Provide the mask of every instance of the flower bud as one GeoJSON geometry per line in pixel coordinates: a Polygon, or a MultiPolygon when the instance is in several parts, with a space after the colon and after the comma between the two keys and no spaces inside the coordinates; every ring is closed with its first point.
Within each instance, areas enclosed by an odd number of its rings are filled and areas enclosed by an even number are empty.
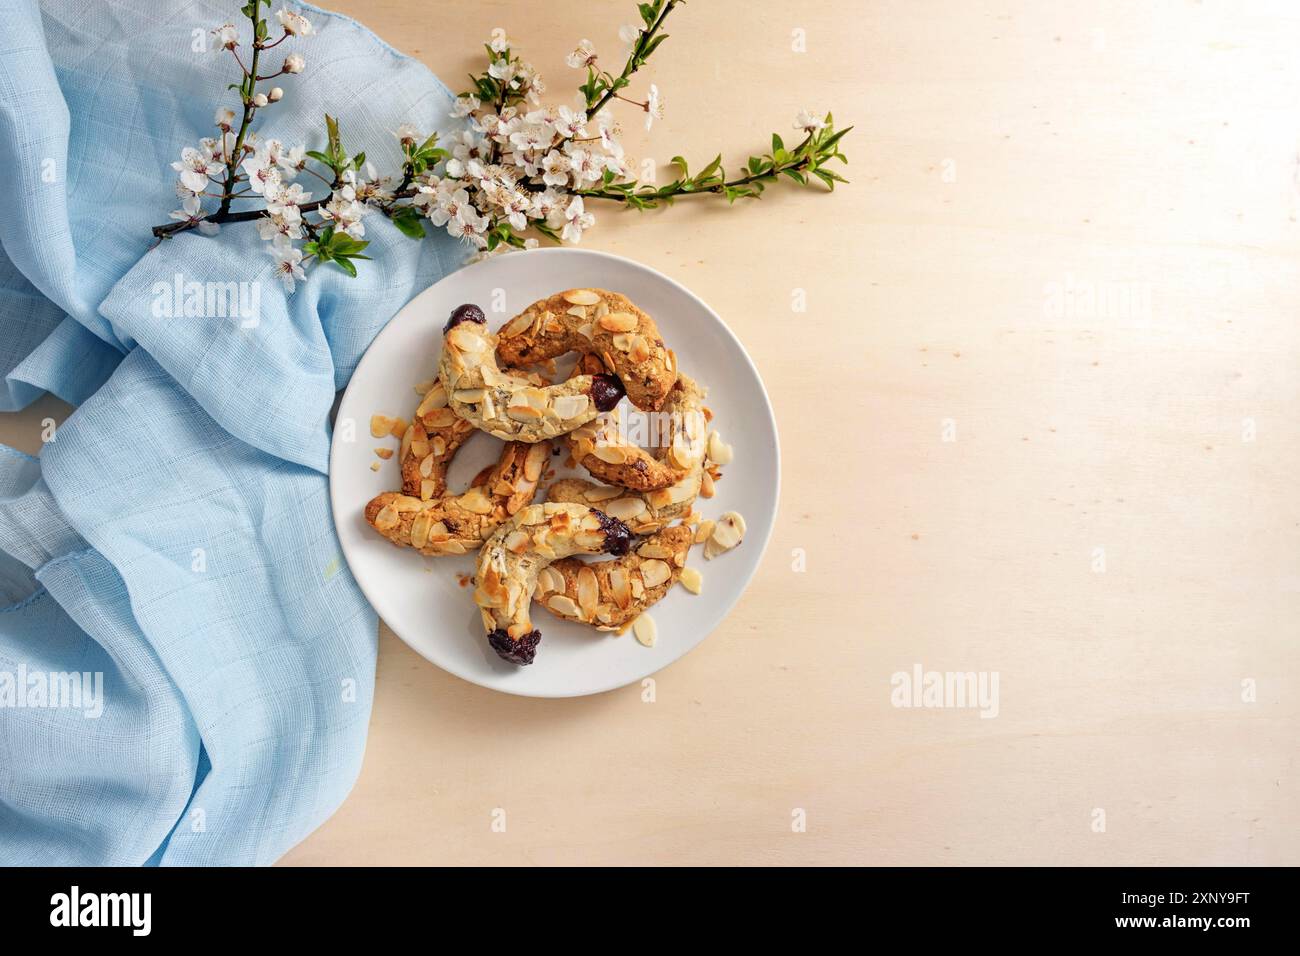
{"type": "Polygon", "coordinates": [[[305,67],[305,58],[300,54],[294,53],[287,56],[284,61],[282,68],[283,72],[291,74],[301,73],[305,67]]]}
{"type": "Polygon", "coordinates": [[[257,93],[253,98],[253,104],[258,107],[263,107],[267,105],[269,101],[267,96],[262,93],[257,93]]]}
{"type": "Polygon", "coordinates": [[[279,87],[275,87],[270,90],[268,98],[270,102],[278,102],[283,96],[283,89],[279,87]]]}

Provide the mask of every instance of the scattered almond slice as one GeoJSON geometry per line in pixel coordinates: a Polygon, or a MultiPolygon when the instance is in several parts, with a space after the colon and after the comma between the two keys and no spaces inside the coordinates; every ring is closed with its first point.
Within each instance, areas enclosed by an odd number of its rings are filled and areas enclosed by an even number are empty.
{"type": "Polygon", "coordinates": [[[707,499],[714,497],[715,491],[714,480],[711,474],[707,470],[701,474],[701,483],[699,493],[699,497],[707,499]]]}
{"type": "MultiPolygon", "coordinates": [[[[374,447],[374,453],[381,459],[386,460],[391,459],[394,453],[393,449],[389,447],[374,447]]],[[[376,465],[379,463],[373,463],[376,465]]]]}
{"type": "Polygon", "coordinates": [[[693,539],[695,544],[701,544],[707,541],[712,535],[716,523],[711,519],[705,519],[700,522],[693,539]]]}
{"type": "Polygon", "coordinates": [[[647,647],[653,647],[657,638],[657,627],[652,617],[647,613],[643,613],[635,619],[632,625],[633,632],[638,642],[647,647]]]}
{"type": "Polygon", "coordinates": [[[380,468],[380,461],[373,461],[370,466],[370,470],[377,472],[380,468]]]}
{"type": "Polygon", "coordinates": [[[733,548],[742,541],[746,530],[744,519],[738,512],[732,511],[724,514],[718,521],[711,536],[705,544],[705,556],[707,560],[733,548]]]}
{"type": "Polygon", "coordinates": [[[708,458],[717,465],[729,465],[733,459],[733,450],[731,446],[723,442],[718,431],[714,430],[710,433],[707,448],[708,458]]]}
{"type": "MultiPolygon", "coordinates": [[[[400,420],[381,414],[376,414],[371,416],[370,423],[370,430],[372,437],[381,438],[389,435],[392,431],[395,423],[400,420]]],[[[403,432],[406,426],[403,424],[403,432]]]]}
{"type": "Polygon", "coordinates": [[[691,593],[697,595],[701,593],[702,589],[702,574],[698,569],[690,567],[686,567],[682,569],[680,576],[680,583],[691,593]]]}

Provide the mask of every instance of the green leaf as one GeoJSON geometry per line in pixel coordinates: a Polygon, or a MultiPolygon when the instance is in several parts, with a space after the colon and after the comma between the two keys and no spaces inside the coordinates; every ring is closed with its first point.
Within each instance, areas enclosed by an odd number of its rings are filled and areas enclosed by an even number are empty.
{"type": "Polygon", "coordinates": [[[826,153],[839,142],[838,141],[854,127],[848,127],[834,133],[833,135],[819,144],[819,152],[826,153]]]}
{"type": "Polygon", "coordinates": [[[354,278],[357,277],[357,271],[355,266],[348,258],[340,258],[334,260],[349,276],[354,278]]]}
{"type": "Polygon", "coordinates": [[[657,16],[657,12],[651,3],[639,3],[638,8],[643,20],[648,27],[653,26],[657,16]]]}
{"type": "Polygon", "coordinates": [[[774,133],[772,135],[772,150],[774,155],[780,152],[784,151],[784,144],[782,139],[778,134],[774,133]]]}

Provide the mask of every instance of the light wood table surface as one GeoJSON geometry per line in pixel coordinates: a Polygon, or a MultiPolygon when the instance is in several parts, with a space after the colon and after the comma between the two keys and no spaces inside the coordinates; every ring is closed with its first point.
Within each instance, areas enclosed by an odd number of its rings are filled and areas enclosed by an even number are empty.
{"type": "MultiPolygon", "coordinates": [[[[439,671],[382,629],[377,691],[364,772],[342,810],[284,859],[285,864],[1004,864],[1300,864],[1297,733],[1300,512],[1296,502],[1300,280],[1297,153],[1300,148],[1300,9],[1289,3],[830,2],[813,4],[700,0],[675,11],[666,41],[631,90],[659,83],[668,113],[649,136],[627,111],[629,151],[665,166],[672,154],[737,163],[789,128],[798,108],[829,109],[846,125],[849,185],[830,195],[775,187],[755,205],[687,204],[644,215],[602,209],[586,245],[639,259],[686,284],[724,316],[760,367],[777,412],[784,454],[780,520],[760,572],[731,618],[698,649],[657,676],[653,704],[637,686],[586,699],[546,701],[496,695],[439,671]],[[998,712],[894,707],[891,675],[914,669],[998,673],[998,712]]],[[[492,27],[504,26],[564,103],[575,76],[562,57],[581,36],[615,56],[618,25],[636,19],[633,3],[336,0],[332,3],[460,88],[492,27]]],[[[30,448],[48,400],[0,426],[0,440],[30,448]]]]}

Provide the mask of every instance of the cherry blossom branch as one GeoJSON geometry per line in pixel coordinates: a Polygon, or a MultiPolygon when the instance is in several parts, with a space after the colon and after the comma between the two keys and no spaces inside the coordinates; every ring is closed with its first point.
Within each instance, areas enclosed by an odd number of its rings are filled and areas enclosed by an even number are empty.
{"type": "Polygon", "coordinates": [[[659,0],[663,5],[662,10],[656,11],[657,4],[647,4],[649,16],[643,10],[643,16],[647,28],[639,33],[637,40],[620,75],[616,78],[609,78],[605,92],[588,110],[588,116],[596,115],[612,98],[618,97],[618,91],[628,86],[631,77],[667,37],[667,35],[656,36],[659,32],[672,9],[685,0],[659,0]]]}
{"type": "Polygon", "coordinates": [[[423,238],[429,226],[446,232],[483,255],[537,245],[539,239],[577,242],[596,220],[584,203],[597,199],[639,209],[653,208],[690,195],[721,195],[729,201],[760,197],[767,186],[784,177],[806,186],[818,180],[831,190],[844,178],[827,166],[846,161],[838,144],[849,129],[835,130],[832,115],[799,114],[794,124],[804,137],[791,149],[774,133],[770,153],[751,157],[739,175],[727,177],[720,155],[692,176],[684,159],[673,157],[681,176],[661,186],[632,179],[616,123],[603,108],[614,99],[627,102],[646,114],[646,130],[662,112],[662,98],[653,82],[644,101],[624,94],[631,78],[668,36],[661,31],[670,12],[685,0],[649,0],[638,4],[642,27],[625,26],[618,32],[631,51],[618,77],[597,68],[597,52],[584,38],[565,60],[587,74],[579,107],[542,105],[544,84],[534,68],[514,53],[503,29],[492,30],[485,72],[471,77],[473,89],[458,96],[451,117],[468,121],[446,147],[407,123],[395,131],[402,157],[398,182],[379,176],[363,151],[353,155],[344,149],[338,121],[325,115],[326,145],[317,151],[258,138],[252,124],[259,110],[284,96],[278,86],[267,95],[256,90],[258,82],[303,71],[303,57],[290,53],[279,72],[259,75],[261,53],[292,36],[309,36],[314,30],[305,18],[284,8],[276,13],[284,34],[270,43],[261,0],[247,0],[241,10],[254,30],[248,67],[239,53],[238,30],[229,22],[213,32],[219,49],[231,51],[242,75],[237,85],[244,113],[236,129],[234,110],[217,109],[216,122],[222,136],[182,150],[177,189],[184,207],[151,231],[159,241],[193,229],[210,235],[224,224],[254,222],[276,262],[276,272],[291,291],[308,263],[331,263],[356,276],[355,260],[366,260],[363,217],[376,209],[409,238],[423,238]],[[330,189],[326,198],[314,197],[293,179],[304,171],[330,189]],[[261,198],[262,208],[234,211],[233,200],[261,198]],[[210,196],[218,208],[205,212],[201,203],[210,196]]]}

